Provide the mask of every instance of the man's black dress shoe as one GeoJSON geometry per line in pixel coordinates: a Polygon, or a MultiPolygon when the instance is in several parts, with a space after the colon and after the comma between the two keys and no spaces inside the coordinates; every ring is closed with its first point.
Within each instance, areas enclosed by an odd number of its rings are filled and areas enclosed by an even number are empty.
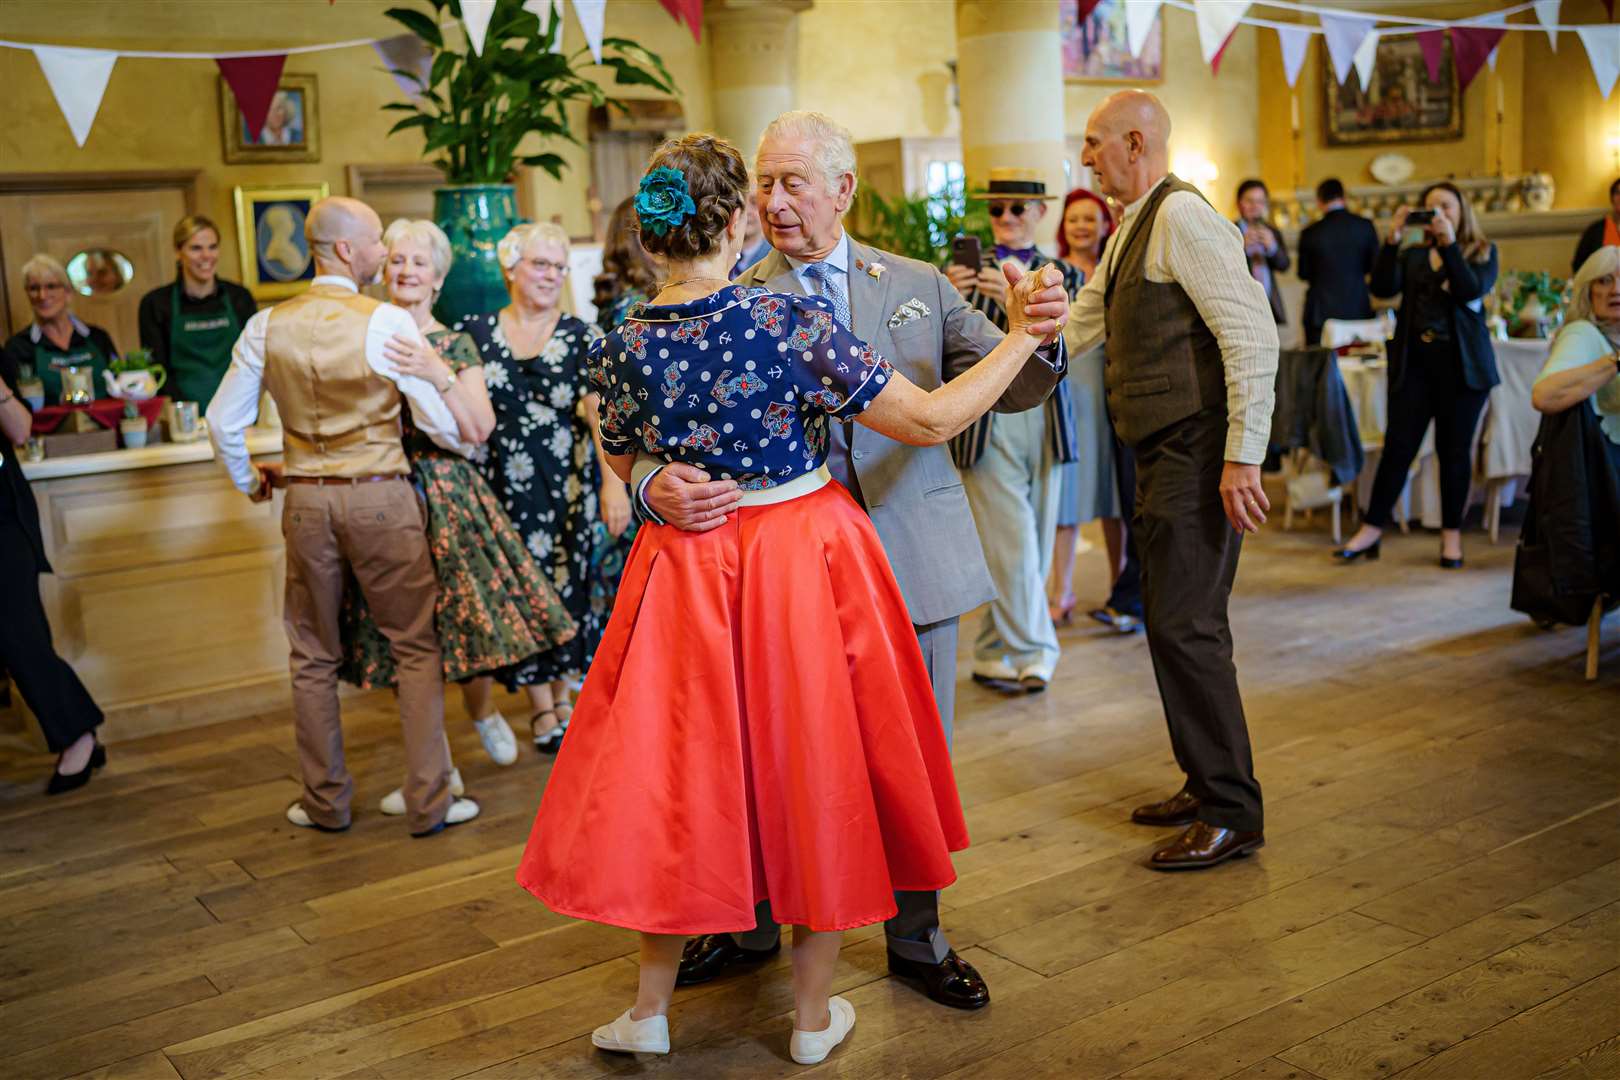
{"type": "Polygon", "coordinates": [[[889,971],[895,976],[920,982],[926,995],[935,1002],[958,1009],[971,1010],[981,1008],[989,1003],[990,997],[987,985],[974,967],[951,950],[939,964],[910,960],[899,956],[892,949],[887,952],[889,971]]]}
{"type": "Polygon", "coordinates": [[[46,795],[56,795],[77,789],[88,783],[94,770],[105,767],[107,756],[104,746],[97,741],[94,746],[90,759],[84,768],[77,773],[69,774],[53,772],[47,784],[46,795]]]}
{"type": "Polygon", "coordinates": [[[1213,826],[1199,820],[1173,841],[1153,854],[1149,865],[1156,870],[1190,870],[1212,867],[1230,859],[1247,855],[1265,846],[1263,831],[1239,831],[1213,826]]]}
{"type": "Polygon", "coordinates": [[[1009,696],[1016,696],[1026,693],[1025,686],[1016,679],[1004,679],[973,672],[971,676],[973,682],[984,687],[1009,696]]]}
{"type": "Polygon", "coordinates": [[[702,935],[686,943],[678,968],[676,986],[687,986],[708,982],[732,969],[758,965],[780,953],[780,939],[767,950],[746,949],[738,945],[730,933],[702,935]]]}
{"type": "Polygon", "coordinates": [[[1159,827],[1191,825],[1196,819],[1200,804],[1199,799],[1184,788],[1168,799],[1138,807],[1132,812],[1131,819],[1135,823],[1159,827]]]}

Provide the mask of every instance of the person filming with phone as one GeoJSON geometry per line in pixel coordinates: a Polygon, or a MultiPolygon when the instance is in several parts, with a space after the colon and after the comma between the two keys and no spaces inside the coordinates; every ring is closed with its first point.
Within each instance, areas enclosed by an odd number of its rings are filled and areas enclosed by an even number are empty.
{"type": "Polygon", "coordinates": [[[1471,478],[1471,448],[1475,429],[1491,388],[1500,381],[1482,304],[1498,277],[1498,254],[1481,230],[1470,204],[1454,184],[1439,181],[1423,191],[1421,211],[1405,205],[1396,211],[1373,268],[1370,291],[1381,299],[1401,298],[1395,336],[1389,344],[1388,417],[1383,452],[1360,530],[1334,556],[1344,562],[1380,557],[1380,539],[1431,420],[1435,423],[1435,449],[1439,459],[1442,518],[1441,568],[1458,570],[1463,564],[1460,530],[1471,478]],[[1421,227],[1420,242],[1401,248],[1403,236],[1410,227],[1421,227]]]}

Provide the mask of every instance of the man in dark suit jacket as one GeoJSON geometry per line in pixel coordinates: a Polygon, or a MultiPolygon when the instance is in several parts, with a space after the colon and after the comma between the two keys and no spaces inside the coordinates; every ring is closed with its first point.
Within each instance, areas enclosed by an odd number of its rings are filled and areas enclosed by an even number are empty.
{"type": "Polygon", "coordinates": [[[1305,301],[1304,328],[1306,345],[1318,345],[1323,325],[1327,319],[1365,319],[1373,316],[1367,280],[1381,244],[1373,222],[1346,209],[1342,182],[1332,177],[1319,183],[1316,194],[1322,217],[1300,233],[1297,275],[1309,286],[1305,301]]]}
{"type": "Polygon", "coordinates": [[[1280,326],[1286,323],[1286,312],[1277,276],[1290,268],[1291,261],[1280,232],[1269,220],[1269,192],[1263,181],[1252,178],[1242,181],[1237,190],[1238,218],[1235,223],[1243,236],[1244,249],[1252,275],[1263,285],[1275,323],[1280,326]]]}

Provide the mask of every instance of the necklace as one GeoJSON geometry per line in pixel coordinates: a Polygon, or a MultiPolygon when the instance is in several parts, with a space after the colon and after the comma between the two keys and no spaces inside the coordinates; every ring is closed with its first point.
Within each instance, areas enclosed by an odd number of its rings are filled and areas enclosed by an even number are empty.
{"type": "Polygon", "coordinates": [[[659,291],[667,291],[678,286],[702,281],[717,282],[724,284],[731,284],[729,279],[705,275],[663,283],[659,291]]]}

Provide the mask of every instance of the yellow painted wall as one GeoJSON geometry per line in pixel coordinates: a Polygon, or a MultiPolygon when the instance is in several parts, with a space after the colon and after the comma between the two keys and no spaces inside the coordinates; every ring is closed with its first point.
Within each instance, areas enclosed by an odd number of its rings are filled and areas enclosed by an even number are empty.
{"type": "Polygon", "coordinates": [[[951,100],[950,73],[945,63],[955,57],[955,0],[819,0],[799,17],[798,99],[800,107],[823,111],[849,127],[857,142],[904,136],[942,136],[959,134],[959,115],[951,100]]]}
{"type": "MultiPolygon", "coordinates": [[[[1550,172],[1557,182],[1555,204],[1560,208],[1608,206],[1608,187],[1620,174],[1620,86],[1613,90],[1607,102],[1600,95],[1582,44],[1574,35],[1562,34],[1555,54],[1544,34],[1525,34],[1523,107],[1526,116],[1535,118],[1523,131],[1523,165],[1528,170],[1550,172]]],[[[1563,0],[1560,21],[1566,24],[1598,23],[1607,18],[1601,0],[1563,0]]]]}

